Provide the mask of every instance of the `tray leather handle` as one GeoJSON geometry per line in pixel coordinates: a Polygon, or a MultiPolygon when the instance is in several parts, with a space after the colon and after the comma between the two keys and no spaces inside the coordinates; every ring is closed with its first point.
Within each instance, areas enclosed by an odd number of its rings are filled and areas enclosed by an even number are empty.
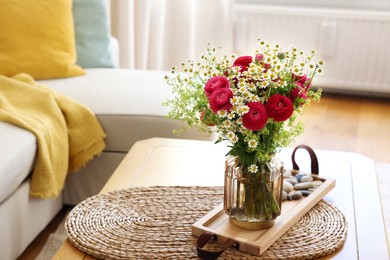
{"type": "Polygon", "coordinates": [[[295,154],[298,149],[303,149],[307,151],[309,153],[311,162],[311,173],[315,174],[319,174],[319,169],[317,156],[312,148],[306,145],[305,145],[302,144],[295,147],[292,154],[292,159],[293,169],[295,170],[299,170],[299,167],[295,160],[295,154]]]}
{"type": "Polygon", "coordinates": [[[229,238],[221,245],[221,249],[217,251],[208,251],[202,248],[211,240],[216,240],[216,234],[209,232],[206,231],[199,236],[196,241],[196,246],[198,257],[205,260],[212,260],[216,259],[227,249],[236,244],[236,248],[238,245],[237,241],[233,240],[234,239],[229,238]]]}

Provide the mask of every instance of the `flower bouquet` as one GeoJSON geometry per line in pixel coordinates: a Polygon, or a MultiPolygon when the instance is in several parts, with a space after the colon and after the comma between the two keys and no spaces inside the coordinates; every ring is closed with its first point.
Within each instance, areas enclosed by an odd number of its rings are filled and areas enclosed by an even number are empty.
{"type": "Polygon", "coordinates": [[[322,72],[323,61],[314,62],[315,52],[313,51],[308,55],[294,47],[284,50],[278,45],[272,46],[258,39],[259,49],[251,56],[243,56],[225,55],[218,58],[218,49],[209,46],[205,55],[197,62],[191,60],[182,64],[181,72],[174,68],[166,78],[168,85],[172,87],[173,97],[162,104],[170,107],[169,118],[182,121],[187,124],[175,132],[179,134],[189,127],[195,127],[207,133],[217,132],[218,138],[216,142],[227,141],[230,149],[227,155],[225,182],[225,211],[232,219],[252,223],[267,222],[266,226],[280,214],[283,167],[275,157],[279,149],[292,143],[295,137],[303,132],[303,123],[297,119],[304,109],[314,100],[319,101],[322,89],[313,90],[312,81],[315,75],[322,72]]]}

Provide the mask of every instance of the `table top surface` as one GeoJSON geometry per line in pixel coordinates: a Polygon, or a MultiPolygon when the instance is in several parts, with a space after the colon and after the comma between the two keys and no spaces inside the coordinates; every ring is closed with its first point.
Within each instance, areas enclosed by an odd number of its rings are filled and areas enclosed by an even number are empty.
{"type": "MultiPolygon", "coordinates": [[[[328,258],[337,259],[389,259],[389,254],[387,246],[385,229],[379,195],[374,161],[359,154],[329,151],[316,151],[319,163],[319,175],[336,179],[336,187],[325,196],[324,200],[338,207],[346,216],[348,224],[347,238],[343,247],[328,258]]],[[[162,186],[223,186],[225,155],[228,149],[222,145],[216,145],[208,141],[203,141],[157,138],[153,138],[138,142],[134,145],[103,188],[101,193],[106,193],[110,191],[129,187],[162,186]]],[[[96,259],[78,250],[67,240],[57,252],[54,259],[96,259]]],[[[296,160],[302,171],[310,171],[309,155],[299,149],[296,154],[296,160]]],[[[278,156],[284,161],[287,168],[291,168],[291,149],[284,149],[278,156]]]]}

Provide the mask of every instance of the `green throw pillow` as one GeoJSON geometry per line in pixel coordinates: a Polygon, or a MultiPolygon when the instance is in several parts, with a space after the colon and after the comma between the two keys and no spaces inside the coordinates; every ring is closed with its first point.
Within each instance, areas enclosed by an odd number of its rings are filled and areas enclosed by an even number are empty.
{"type": "Polygon", "coordinates": [[[73,13],[75,28],[76,47],[77,55],[77,64],[84,68],[99,67],[115,67],[110,47],[110,33],[108,15],[107,0],[73,0],[73,13]]]}

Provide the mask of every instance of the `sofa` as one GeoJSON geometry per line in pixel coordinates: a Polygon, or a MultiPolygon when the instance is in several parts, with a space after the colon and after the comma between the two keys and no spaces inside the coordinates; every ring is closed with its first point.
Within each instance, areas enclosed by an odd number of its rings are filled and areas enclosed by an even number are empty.
{"type": "MultiPolygon", "coordinates": [[[[4,65],[13,63],[14,59],[3,60],[10,53],[14,51],[15,45],[6,50],[8,34],[0,32],[0,42],[6,42],[0,48],[0,75],[10,76],[18,72],[26,72],[35,77],[37,83],[46,86],[83,104],[95,114],[106,135],[105,141],[106,145],[101,155],[96,157],[79,171],[68,175],[61,195],[54,198],[44,199],[30,197],[31,177],[37,153],[37,138],[30,132],[16,125],[0,121],[0,245],[1,259],[16,259],[57,214],[65,204],[74,205],[88,197],[97,194],[134,143],[139,140],[154,137],[164,137],[175,138],[171,131],[180,127],[180,123],[165,118],[168,109],[161,104],[170,96],[170,89],[166,86],[164,76],[167,72],[131,70],[118,68],[119,50],[118,42],[109,35],[107,7],[107,0],[92,1],[101,8],[94,12],[91,2],[84,0],[73,0],[73,15],[80,13],[82,19],[92,19],[96,13],[102,18],[89,24],[104,29],[104,44],[91,33],[92,29],[86,28],[87,39],[93,39],[91,45],[86,44],[78,33],[78,26],[84,25],[74,17],[75,36],[80,38],[80,44],[76,40],[77,64],[73,72],[68,71],[70,64],[66,65],[64,70],[74,75],[57,74],[53,69],[59,64],[51,64],[51,59],[45,62],[16,64],[17,72],[4,65]],[[90,54],[81,53],[82,49],[90,54]],[[103,25],[98,24],[103,20],[103,25]],[[100,49],[103,44],[105,49],[100,49]]],[[[9,13],[18,5],[25,5],[23,0],[15,4],[10,1],[0,1],[0,24],[11,24],[7,17],[13,18],[9,13]]],[[[57,4],[68,4],[63,8],[69,14],[69,1],[42,1],[51,6],[44,8],[53,8],[56,23],[61,12],[57,4]]],[[[208,138],[194,130],[190,130],[179,138],[203,139],[208,138]]],[[[32,6],[25,7],[31,14],[39,3],[31,1],[32,6]]],[[[41,45],[51,53],[52,46],[46,44],[51,41],[47,39],[41,45]]],[[[39,16],[29,15],[35,19],[39,19],[39,16]]],[[[25,55],[36,55],[37,51],[25,55]]],[[[62,56],[60,62],[67,59],[62,56]]],[[[0,113],[2,101],[0,96],[0,113]]],[[[61,31],[65,30],[61,24],[61,31]]],[[[60,55],[64,55],[62,49],[60,55]]]]}
{"type": "MultiPolygon", "coordinates": [[[[77,77],[53,80],[45,80],[40,82],[86,105],[95,113],[107,136],[105,140],[106,146],[102,154],[91,161],[81,171],[68,175],[62,195],[54,199],[38,199],[29,197],[30,180],[29,175],[33,167],[36,150],[36,139],[34,135],[26,130],[4,122],[0,122],[0,136],[5,137],[0,139],[0,177],[2,181],[0,185],[0,217],[1,223],[0,250],[3,254],[4,259],[13,259],[21,253],[25,248],[45,227],[61,209],[63,204],[74,205],[88,197],[97,194],[134,143],[139,140],[155,137],[162,137],[175,138],[171,130],[180,128],[180,123],[165,118],[166,110],[161,104],[169,94],[169,88],[165,86],[164,77],[164,72],[141,71],[111,68],[100,68],[98,69],[86,69],[86,75],[77,77]]],[[[184,134],[181,138],[202,139],[206,138],[195,130],[184,134]]]]}

